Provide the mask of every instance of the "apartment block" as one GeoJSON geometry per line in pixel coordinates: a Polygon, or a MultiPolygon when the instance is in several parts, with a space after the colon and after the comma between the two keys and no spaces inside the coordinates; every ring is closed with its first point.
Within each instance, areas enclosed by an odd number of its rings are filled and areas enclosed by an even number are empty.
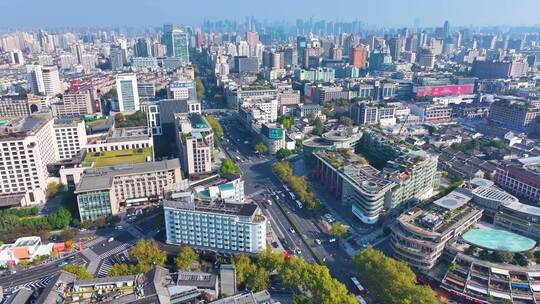
{"type": "Polygon", "coordinates": [[[203,116],[196,114],[176,114],[176,142],[180,152],[183,171],[188,175],[195,175],[206,174],[212,172],[212,157],[214,146],[214,135],[211,127],[203,116]]]}

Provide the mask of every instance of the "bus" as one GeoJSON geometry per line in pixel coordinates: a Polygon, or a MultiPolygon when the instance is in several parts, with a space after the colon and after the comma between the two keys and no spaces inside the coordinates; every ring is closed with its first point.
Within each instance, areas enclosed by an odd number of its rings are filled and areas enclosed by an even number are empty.
{"type": "Polygon", "coordinates": [[[355,277],[351,277],[351,280],[357,289],[361,294],[365,292],[365,288],[360,284],[359,280],[355,277]]]}

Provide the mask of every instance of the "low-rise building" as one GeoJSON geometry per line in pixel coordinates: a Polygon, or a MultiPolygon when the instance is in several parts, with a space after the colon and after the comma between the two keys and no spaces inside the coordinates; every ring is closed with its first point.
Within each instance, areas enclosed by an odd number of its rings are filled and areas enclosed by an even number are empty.
{"type": "Polygon", "coordinates": [[[526,199],[535,204],[540,204],[540,157],[530,157],[528,158],[523,158],[513,161],[503,162],[497,169],[495,179],[496,184],[505,190],[519,197],[526,199]]]}
{"type": "Polygon", "coordinates": [[[156,200],[164,196],[165,192],[172,190],[173,186],[181,181],[180,165],[178,159],[173,159],[156,162],[148,162],[137,164],[122,165],[90,169],[85,170],[76,188],[75,193],[77,196],[77,203],[81,221],[94,221],[99,218],[106,218],[119,212],[121,203],[126,206],[143,203],[152,200],[156,200]]]}

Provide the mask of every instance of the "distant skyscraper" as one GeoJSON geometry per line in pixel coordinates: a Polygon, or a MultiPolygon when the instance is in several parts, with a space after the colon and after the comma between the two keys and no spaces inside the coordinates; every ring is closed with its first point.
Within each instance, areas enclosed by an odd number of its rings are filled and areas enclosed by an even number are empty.
{"type": "Polygon", "coordinates": [[[60,81],[59,72],[57,66],[43,66],[42,69],[42,74],[45,93],[46,96],[53,96],[62,93],[63,91],[62,85],[60,81]]]}
{"type": "Polygon", "coordinates": [[[10,51],[10,56],[11,62],[12,64],[23,65],[24,65],[24,59],[23,54],[21,50],[16,49],[11,52],[10,51]]]}
{"type": "Polygon", "coordinates": [[[444,24],[443,29],[443,33],[444,37],[442,38],[448,38],[450,35],[450,26],[449,21],[445,21],[444,24]]]}
{"type": "Polygon", "coordinates": [[[361,69],[364,68],[368,54],[368,51],[367,46],[361,44],[356,46],[351,49],[350,58],[350,64],[357,68],[361,69]]]}
{"type": "Polygon", "coordinates": [[[189,64],[189,49],[188,34],[179,26],[167,24],[164,27],[163,43],[167,46],[167,56],[172,57],[179,58],[183,64],[189,64]]]}
{"type": "Polygon", "coordinates": [[[29,84],[31,90],[33,94],[39,95],[41,94],[45,94],[45,89],[43,81],[42,66],[40,65],[28,65],[26,66],[27,70],[27,80],[29,84]]]}
{"type": "Polygon", "coordinates": [[[120,70],[122,69],[124,64],[123,56],[123,52],[120,46],[118,45],[111,45],[110,48],[110,57],[111,69],[114,70],[120,70]]]}
{"type": "Polygon", "coordinates": [[[143,38],[139,38],[136,43],[134,47],[134,52],[136,57],[150,57],[152,54],[151,47],[149,41],[143,38]]]}
{"type": "Polygon", "coordinates": [[[116,85],[118,100],[119,112],[129,112],[138,111],[140,108],[139,97],[137,87],[137,79],[135,74],[122,74],[116,76],[116,85]]]}
{"type": "Polygon", "coordinates": [[[399,60],[400,57],[401,47],[402,42],[400,37],[392,37],[389,42],[390,54],[392,57],[393,61],[395,61],[399,60]]]}

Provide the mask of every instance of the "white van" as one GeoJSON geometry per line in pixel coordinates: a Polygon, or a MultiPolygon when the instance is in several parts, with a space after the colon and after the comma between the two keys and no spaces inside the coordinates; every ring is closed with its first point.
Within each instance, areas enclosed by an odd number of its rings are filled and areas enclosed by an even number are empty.
{"type": "Polygon", "coordinates": [[[295,201],[299,209],[300,207],[300,209],[303,208],[303,204],[298,200],[295,201]]]}

